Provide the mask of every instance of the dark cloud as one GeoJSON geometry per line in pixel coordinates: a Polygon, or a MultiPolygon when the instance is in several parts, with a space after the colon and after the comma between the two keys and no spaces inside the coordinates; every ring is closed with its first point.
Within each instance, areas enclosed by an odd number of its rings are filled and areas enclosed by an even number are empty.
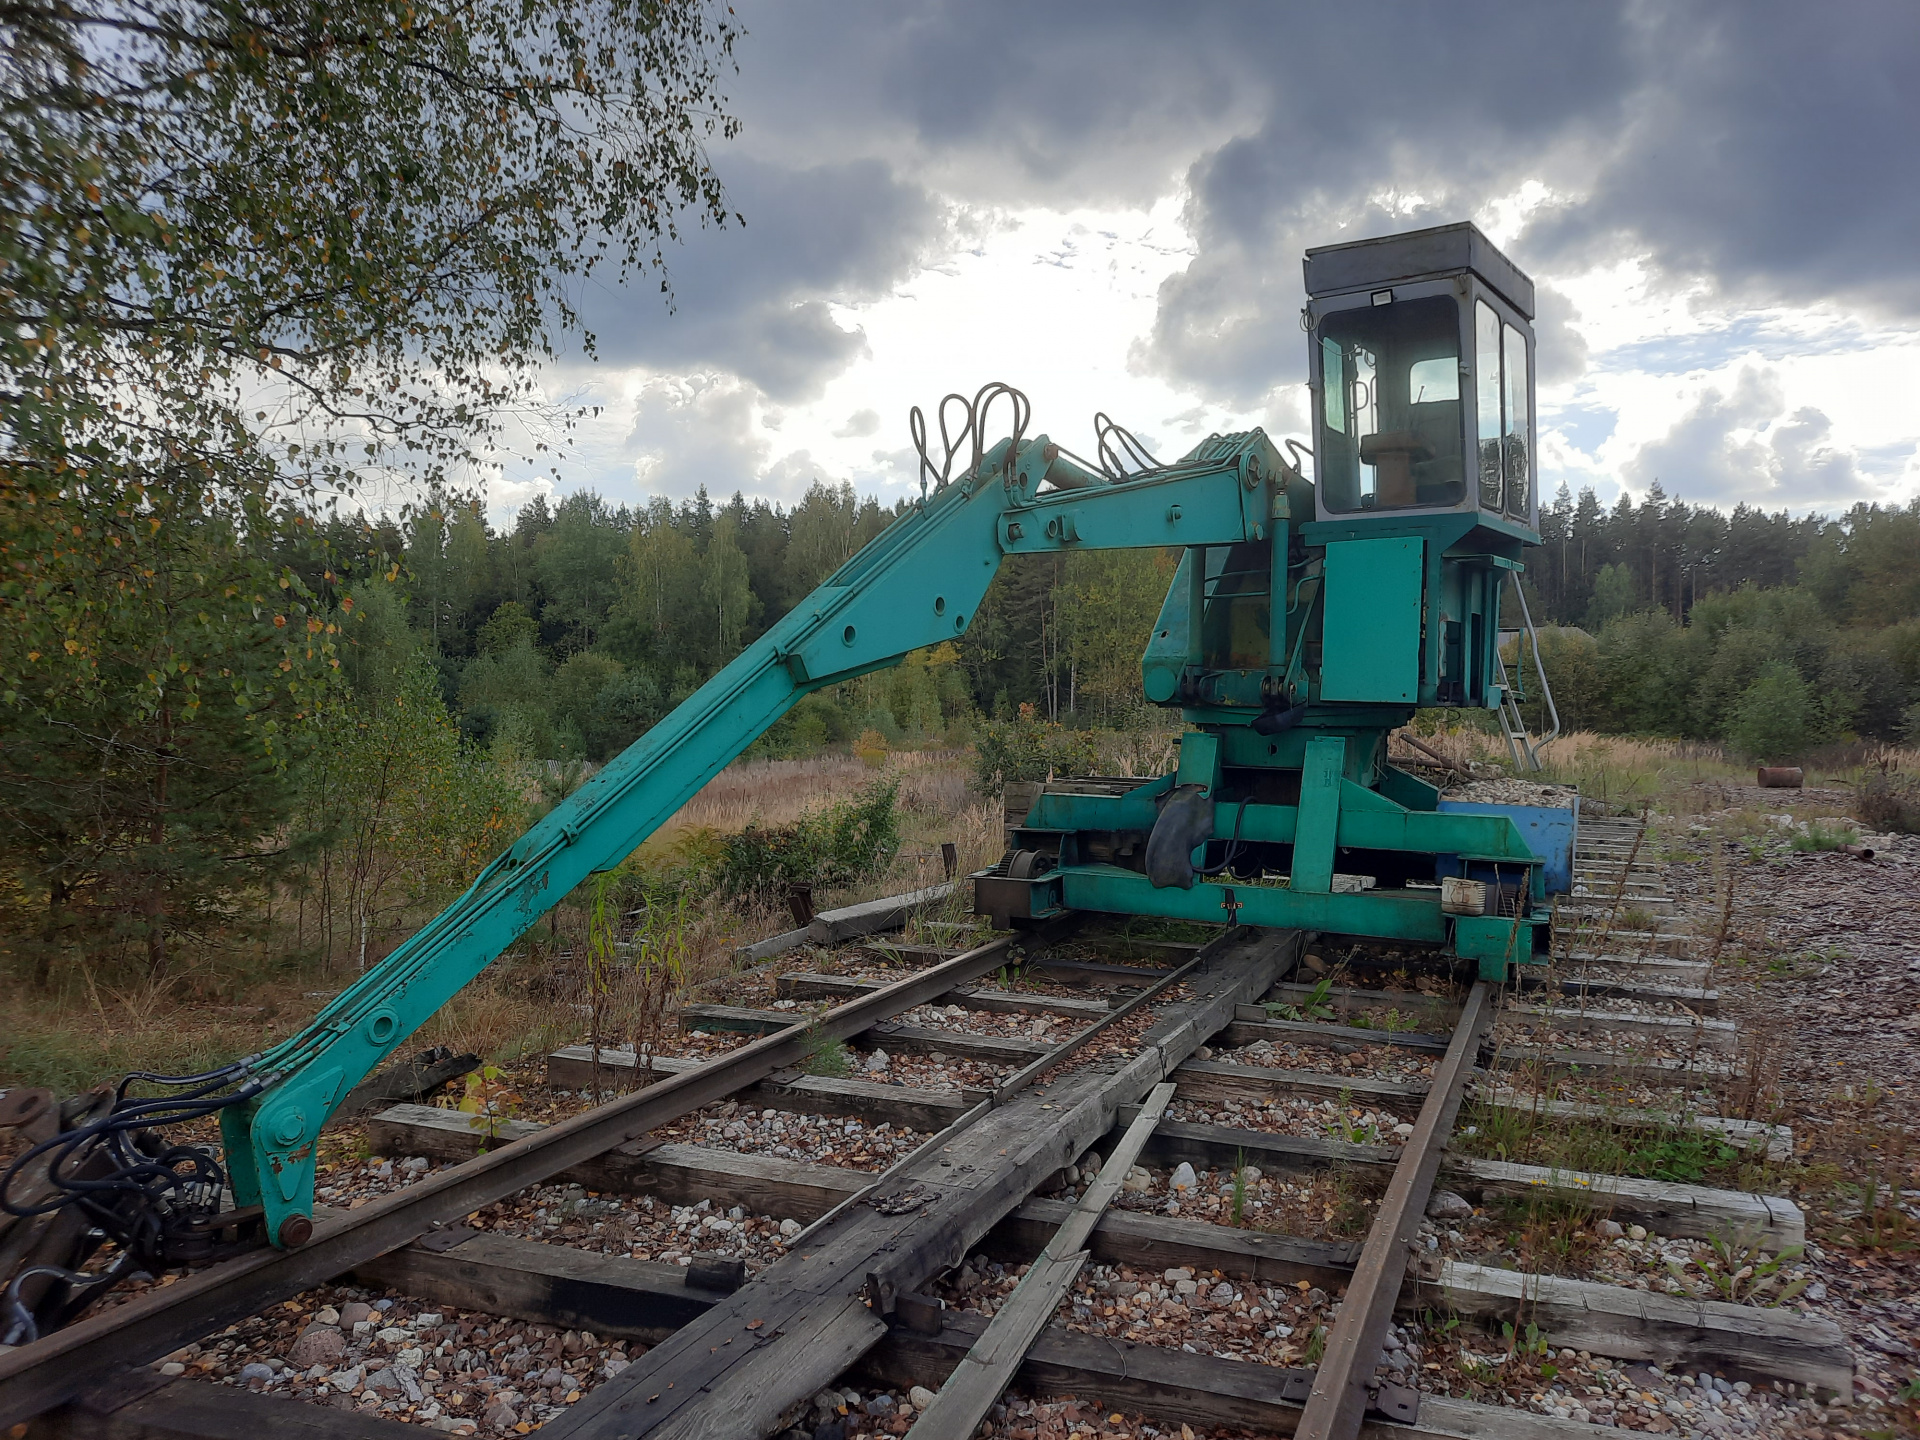
{"type": "MultiPolygon", "coordinates": [[[[1893,316],[1920,314],[1920,145],[1920,6],[1883,0],[1827,8],[1780,0],[1520,6],[1498,0],[1415,7],[1383,0],[1287,7],[1125,0],[1099,6],[944,0],[915,4],[744,0],[740,76],[730,87],[745,133],[713,156],[746,227],[697,234],[670,258],[678,310],[665,314],[650,284],[583,297],[606,361],[740,377],[778,403],[805,402],[865,351],[865,336],[834,323],[832,304],[881,296],[988,224],[996,208],[1146,205],[1184,186],[1195,258],[1161,287],[1155,323],[1131,363],[1277,426],[1296,415],[1306,352],[1297,323],[1305,247],[1495,213],[1528,180],[1553,195],[1507,247],[1540,284],[1541,380],[1566,382],[1587,366],[1577,313],[1551,282],[1627,256],[1650,256],[1655,287],[1713,292],[1751,304],[1835,299],[1893,316]]],[[[1815,411],[1790,417],[1776,395],[1763,455],[1736,454],[1709,433],[1754,396],[1737,385],[1642,458],[1691,457],[1716,487],[1764,472],[1767,484],[1843,488],[1859,480],[1815,411]]],[[[1710,367],[1742,348],[1728,331],[1680,368],[1710,367]]]]}
{"type": "Polygon", "coordinates": [[[1704,278],[1723,291],[1764,300],[1850,297],[1884,313],[1920,313],[1920,270],[1913,262],[1920,231],[1920,117],[1920,6],[1883,0],[1834,7],[1717,2],[1635,9],[1634,86],[1621,134],[1581,199],[1542,217],[1525,239],[1525,250],[1549,261],[1572,261],[1625,248],[1649,250],[1660,269],[1675,277],[1704,278]]]}
{"type": "Polygon", "coordinates": [[[746,218],[723,229],[698,230],[666,255],[674,308],[669,312],[656,288],[644,277],[624,286],[591,286],[579,300],[602,362],[670,370],[719,369],[746,378],[775,400],[811,400],[826,382],[866,350],[862,332],[842,330],[831,315],[831,303],[875,299],[908,275],[942,233],[941,207],[923,187],[895,177],[881,161],[860,160],[790,169],[738,155],[716,155],[731,209],[746,218]]]}
{"type": "Polygon", "coordinates": [[[1588,368],[1588,344],[1578,327],[1579,313],[1568,297],[1550,284],[1540,283],[1536,285],[1536,316],[1534,322],[1537,344],[1537,383],[1551,385],[1578,379],[1588,368]]]}
{"type": "MultiPolygon", "coordinates": [[[[1836,9],[1786,1],[1522,6],[1499,0],[1417,7],[1376,2],[1310,7],[1138,3],[1044,6],[957,0],[924,6],[748,4],[739,93],[751,147],[792,164],[825,153],[867,155],[965,205],[1147,204],[1186,175],[1197,258],[1166,285],[1142,362],[1239,405],[1300,377],[1302,348],[1289,324],[1300,303],[1299,256],[1306,246],[1480,215],[1530,177],[1560,195],[1511,246],[1539,280],[1631,254],[1651,254],[1661,280],[1765,299],[1847,298],[1902,315],[1920,310],[1920,270],[1910,259],[1920,222],[1919,6],[1875,0],[1836,9]]],[[[1578,370],[1577,350],[1543,347],[1545,366],[1564,377],[1578,370]]]]}
{"type": "Polygon", "coordinates": [[[1833,443],[1830,418],[1815,408],[1802,408],[1787,416],[1784,392],[1774,371],[1747,366],[1742,369],[1729,392],[1710,386],[1662,439],[1643,446],[1625,468],[1624,478],[1637,489],[1658,480],[1669,495],[1707,502],[1839,506],[1864,495],[1865,490],[1855,454],[1833,443]]]}

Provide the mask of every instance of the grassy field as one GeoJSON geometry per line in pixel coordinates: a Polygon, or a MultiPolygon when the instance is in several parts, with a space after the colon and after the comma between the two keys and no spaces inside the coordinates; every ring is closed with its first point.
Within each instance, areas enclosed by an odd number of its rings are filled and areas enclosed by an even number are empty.
{"type": "MultiPolygon", "coordinates": [[[[108,983],[86,972],[67,974],[51,990],[9,985],[0,1006],[0,1085],[43,1085],[68,1094],[139,1068],[186,1074],[259,1050],[296,1031],[357,972],[336,965],[331,972],[296,954],[285,923],[262,934],[191,952],[166,984],[108,983]]],[[[858,885],[820,893],[820,909],[926,886],[943,879],[942,842],[958,846],[962,874],[1000,858],[999,809],[968,790],[969,756],[948,752],[897,752],[872,762],[851,756],[741,762],[718,775],[643,847],[643,854],[665,852],[705,832],[734,833],[752,822],[778,826],[882,779],[898,779],[902,844],[890,868],[858,885]]],[[[424,1026],[406,1052],[438,1043],[504,1060],[582,1035],[588,908],[576,899],[562,905],[424,1026]]],[[[687,989],[728,972],[734,948],[793,927],[785,905],[689,905],[677,968],[687,989]]],[[[922,938],[953,935],[970,920],[959,897],[916,921],[922,938]]]]}

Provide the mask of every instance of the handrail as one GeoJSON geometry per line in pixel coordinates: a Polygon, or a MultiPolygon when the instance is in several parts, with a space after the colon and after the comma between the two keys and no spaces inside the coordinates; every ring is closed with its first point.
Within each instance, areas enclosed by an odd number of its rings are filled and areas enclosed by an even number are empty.
{"type": "MultiPolygon", "coordinates": [[[[1562,725],[1541,654],[1537,628],[1531,617],[1518,574],[1513,577],[1513,588],[1518,599],[1526,633],[1531,643],[1542,692],[1552,724],[1549,732],[1530,747],[1534,756],[1534,768],[1539,769],[1538,751],[1562,734],[1562,725]]],[[[1520,664],[1520,655],[1516,647],[1516,663],[1520,664]]]]}

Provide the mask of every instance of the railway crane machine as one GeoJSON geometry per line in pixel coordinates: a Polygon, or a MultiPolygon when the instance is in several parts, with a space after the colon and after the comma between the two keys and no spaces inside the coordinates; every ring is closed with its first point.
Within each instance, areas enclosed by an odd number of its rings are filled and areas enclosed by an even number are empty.
{"type": "Polygon", "coordinates": [[[0,1181],[0,1278],[23,1263],[6,1290],[0,1344],[67,1321],[124,1270],[204,1260],[250,1235],[290,1248],[311,1236],[319,1131],[349,1091],[577,884],[619,863],[804,694],[899,662],[908,652],[964,634],[1005,556],[1104,548],[1178,549],[1184,554],[1142,659],[1145,696],[1186,717],[1176,773],[1149,780],[1066,780],[1044,785],[1013,828],[1008,855],[974,879],[977,907],[1010,926],[1080,910],[1307,929],[1448,948],[1494,979],[1544,953],[1549,884],[1565,889],[1572,837],[1496,806],[1455,807],[1388,758],[1387,736],[1422,707],[1481,707],[1502,715],[1517,757],[1532,757],[1499,655],[1502,598],[1537,538],[1530,282],[1470,224],[1314,249],[1305,258],[1313,431],[1311,477],[1259,431],[1212,436],[1179,461],[1162,463],[1106,417],[1096,418],[1096,459],[1082,459],[1029,427],[1026,397],[1002,384],[941,402],[936,447],[915,410],[921,497],[906,513],[674,711],[498,855],[459,898],[274,1048],[199,1076],[132,1075],[116,1090],[62,1104],[58,1133],[23,1153],[0,1181]],[[221,1150],[169,1141],[167,1125],[218,1116],[221,1150]],[[111,1266],[77,1273],[108,1239],[118,1247],[111,1266]]]}
{"type": "MultiPolygon", "coordinates": [[[[1238,536],[1190,538],[1142,660],[1145,696],[1186,718],[1177,772],[1150,783],[1049,782],[1010,828],[1011,853],[975,878],[977,907],[1004,923],[1084,910],[1304,928],[1449,946],[1495,980],[1545,951],[1547,890],[1568,888],[1572,821],[1443,802],[1434,787],[1389,763],[1386,737],[1423,706],[1483,708],[1498,715],[1519,760],[1537,765],[1499,649],[1502,597],[1537,537],[1530,280],[1469,224],[1309,250],[1305,259],[1314,451],[1311,484],[1258,434],[1212,438],[1179,465],[1236,463],[1248,493],[1267,492],[1262,512],[1238,536]]],[[[1075,494],[1044,500],[1048,527],[1078,529],[1075,494]]]]}

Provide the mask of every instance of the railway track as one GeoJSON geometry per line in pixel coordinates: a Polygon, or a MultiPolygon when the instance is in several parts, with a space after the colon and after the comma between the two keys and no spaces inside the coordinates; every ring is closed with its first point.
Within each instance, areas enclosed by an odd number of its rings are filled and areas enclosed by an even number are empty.
{"type": "MultiPolygon", "coordinates": [[[[685,1006],[681,1025],[734,1048],[701,1057],[658,1057],[649,1084],[547,1126],[505,1121],[484,1137],[464,1115],[423,1105],[390,1108],[367,1131],[375,1150],[440,1168],[321,1223],[307,1248],[248,1255],[166,1285],[0,1357],[0,1422],[30,1436],[257,1436],[262,1425],[313,1438],[516,1431],[583,1437],[911,1434],[1032,1433],[1071,1413],[1111,1435],[1235,1427],[1266,1435],[1588,1436],[1594,1411],[1453,1399],[1425,1312],[1491,1335],[1531,1326],[1569,1353],[1712,1372],[1750,1385],[1846,1391],[1852,1363],[1836,1326],[1803,1315],[1519,1268],[1473,1252],[1473,1222],[1444,1216],[1575,1197],[1623,1232],[1704,1241],[1739,1234],[1779,1251],[1805,1239],[1798,1208],[1777,1197],[1476,1155],[1455,1131],[1461,1112],[1630,1125],[1668,1110],[1722,1142],[1765,1149],[1784,1137],[1704,1110],[1700,1100],[1739,1060],[1692,936],[1668,919],[1638,824],[1588,821],[1554,965],[1512,986],[1413,984],[1398,960],[1288,932],[1226,931],[1200,947],[1048,931],[953,954],[903,947],[874,975],[789,971],[727,1005],[685,1006]],[[347,1281],[412,1297],[441,1324],[367,1328],[326,1377],[285,1367],[253,1389],[168,1374],[155,1362],[237,1326],[255,1356],[284,1352],[298,1326],[252,1319],[322,1284],[347,1281]],[[489,1316],[630,1345],[622,1363],[529,1373],[485,1350],[489,1316]],[[519,1193],[568,1195],[550,1210],[673,1217],[670,1239],[618,1244],[508,1218],[519,1193]],[[923,1405],[958,1370],[978,1400],[923,1405]],[[282,1398],[299,1387],[327,1395],[326,1407],[282,1398]],[[1006,1338],[1019,1313],[1038,1315],[1015,1343],[1006,1338]],[[1023,984],[988,983],[1023,961],[1023,984]]],[[[570,1092],[635,1071],[632,1056],[567,1047],[547,1059],[549,1087],[570,1092]]]]}

